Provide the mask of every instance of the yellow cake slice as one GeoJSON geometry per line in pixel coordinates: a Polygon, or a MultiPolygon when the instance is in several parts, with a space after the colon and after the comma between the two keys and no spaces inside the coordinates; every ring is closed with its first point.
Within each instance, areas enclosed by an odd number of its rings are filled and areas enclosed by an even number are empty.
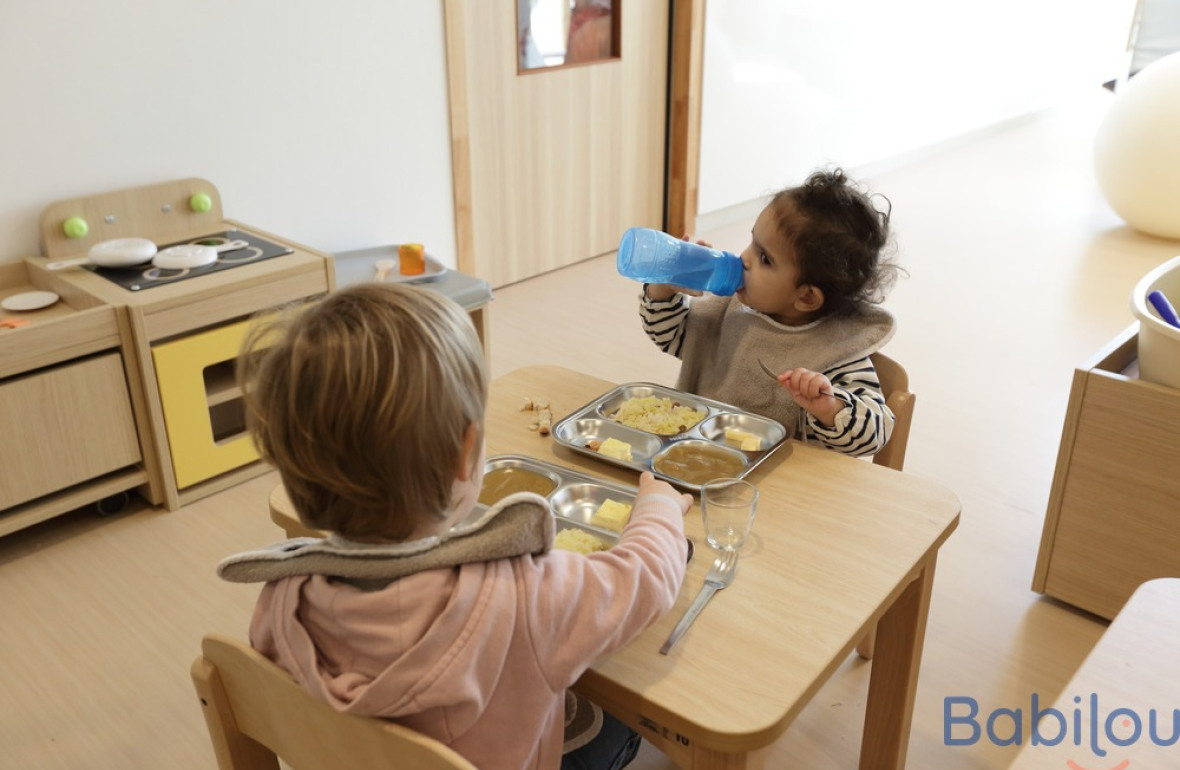
{"type": "Polygon", "coordinates": [[[614,438],[607,438],[601,445],[597,451],[601,454],[626,462],[632,462],[632,450],[630,444],[614,438]]]}
{"type": "Polygon", "coordinates": [[[623,529],[630,517],[632,505],[608,499],[596,510],[590,521],[591,525],[618,532],[623,529]]]}

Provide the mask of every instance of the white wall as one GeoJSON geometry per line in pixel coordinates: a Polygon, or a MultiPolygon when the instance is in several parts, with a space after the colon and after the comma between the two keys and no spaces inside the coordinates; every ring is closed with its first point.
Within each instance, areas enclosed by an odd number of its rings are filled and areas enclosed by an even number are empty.
{"type": "MultiPolygon", "coordinates": [[[[41,209],[55,200],[190,176],[205,176],[220,188],[227,216],[330,252],[401,241],[420,241],[446,264],[455,265],[442,0],[208,0],[198,3],[175,0],[0,0],[0,262],[39,252],[38,225],[41,209]]],[[[853,170],[1049,105],[1072,89],[1094,88],[1120,65],[1134,0],[1000,0],[972,5],[924,0],[809,0],[709,0],[707,11],[699,209],[707,215],[762,196],[831,161],[853,170]]]]}
{"type": "Polygon", "coordinates": [[[204,0],[198,3],[175,0],[1,0],[0,5],[0,262],[39,252],[39,219],[43,207],[56,200],[191,176],[206,177],[219,188],[226,216],[330,252],[403,241],[421,241],[431,253],[453,267],[455,250],[442,2],[390,0],[204,0]]]}
{"type": "Polygon", "coordinates": [[[834,163],[852,171],[1049,106],[1078,89],[1095,89],[1127,65],[1126,42],[1135,2],[1131,0],[999,0],[969,4],[931,0],[831,0],[713,0],[707,4],[699,211],[718,212],[802,180],[815,168],[834,163]]]}

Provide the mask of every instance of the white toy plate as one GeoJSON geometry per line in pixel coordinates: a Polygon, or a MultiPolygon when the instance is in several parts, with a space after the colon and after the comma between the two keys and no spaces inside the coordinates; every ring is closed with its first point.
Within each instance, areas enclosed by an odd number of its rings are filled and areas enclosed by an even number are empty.
{"type": "Polygon", "coordinates": [[[54,292],[46,291],[34,291],[15,294],[0,301],[0,307],[6,310],[18,312],[36,310],[51,306],[60,300],[60,296],[54,292]]]}

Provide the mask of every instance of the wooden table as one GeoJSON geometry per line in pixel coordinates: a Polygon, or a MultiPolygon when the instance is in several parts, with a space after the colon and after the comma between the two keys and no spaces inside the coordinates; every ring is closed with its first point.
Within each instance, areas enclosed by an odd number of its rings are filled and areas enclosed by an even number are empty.
{"type": "MultiPolygon", "coordinates": [[[[713,558],[704,540],[700,513],[695,505],[686,518],[686,532],[699,546],[673,611],[624,648],[594,666],[578,681],[578,690],[633,727],[683,769],[763,768],[767,751],[874,624],[878,623],[877,645],[871,673],[860,767],[875,770],[904,767],[937,550],[957,525],[961,505],[954,494],[934,483],[831,452],[790,442],[748,476],[762,491],[753,533],[742,552],[734,584],[717,595],[669,656],[657,651],[702,584],[713,558]]],[[[492,383],[486,434],[488,454],[524,454],[630,484],[636,484],[635,473],[574,452],[528,429],[533,413],[519,411],[525,397],[550,399],[555,417],[566,415],[614,387],[613,383],[559,367],[540,366],[517,370],[492,383]]],[[[304,534],[281,487],[271,495],[271,516],[292,535],[304,534]]]]}
{"type": "MultiPolygon", "coordinates": [[[[1152,733],[1164,740],[1176,738],[1173,710],[1180,707],[1180,659],[1175,652],[1180,633],[1180,578],[1159,578],[1142,583],[1125,604],[1051,707],[1064,716],[1065,735],[1057,745],[1045,745],[1062,734],[1063,723],[1052,715],[1042,720],[1037,745],[1032,745],[1032,734],[1026,735],[1023,748],[1010,766],[1011,770],[1124,770],[1150,770],[1177,767],[1177,746],[1158,746],[1152,739],[1152,733]],[[1149,721],[1154,710],[1157,723],[1152,729],[1149,721]],[[1141,729],[1133,741],[1136,719],[1141,729]],[[1074,724],[1075,714],[1081,714],[1080,723],[1074,724]]],[[[980,719],[986,718],[986,707],[981,705],[980,719]]],[[[1032,717],[1029,702],[1022,705],[1032,717]]],[[[1040,704],[1039,711],[1050,707],[1040,704]]]]}

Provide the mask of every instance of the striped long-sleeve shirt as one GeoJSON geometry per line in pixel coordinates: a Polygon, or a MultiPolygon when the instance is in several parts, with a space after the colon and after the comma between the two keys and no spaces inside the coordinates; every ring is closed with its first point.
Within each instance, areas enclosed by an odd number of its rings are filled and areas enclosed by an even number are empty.
{"type": "Polygon", "coordinates": [[[657,301],[641,296],[640,313],[645,334],[662,350],[684,361],[677,388],[722,401],[777,420],[802,438],[855,457],[877,453],[890,438],[895,419],[882,394],[879,380],[869,356],[893,335],[893,319],[884,310],[876,309],[862,319],[825,318],[802,327],[788,327],[742,305],[736,298],[707,297],[691,300],[681,293],[666,301],[657,301]],[[836,416],[834,425],[828,427],[796,406],[787,389],[774,385],[758,367],[760,358],[775,372],[800,367],[822,372],[832,383],[834,396],[846,405],[836,416]]]}

